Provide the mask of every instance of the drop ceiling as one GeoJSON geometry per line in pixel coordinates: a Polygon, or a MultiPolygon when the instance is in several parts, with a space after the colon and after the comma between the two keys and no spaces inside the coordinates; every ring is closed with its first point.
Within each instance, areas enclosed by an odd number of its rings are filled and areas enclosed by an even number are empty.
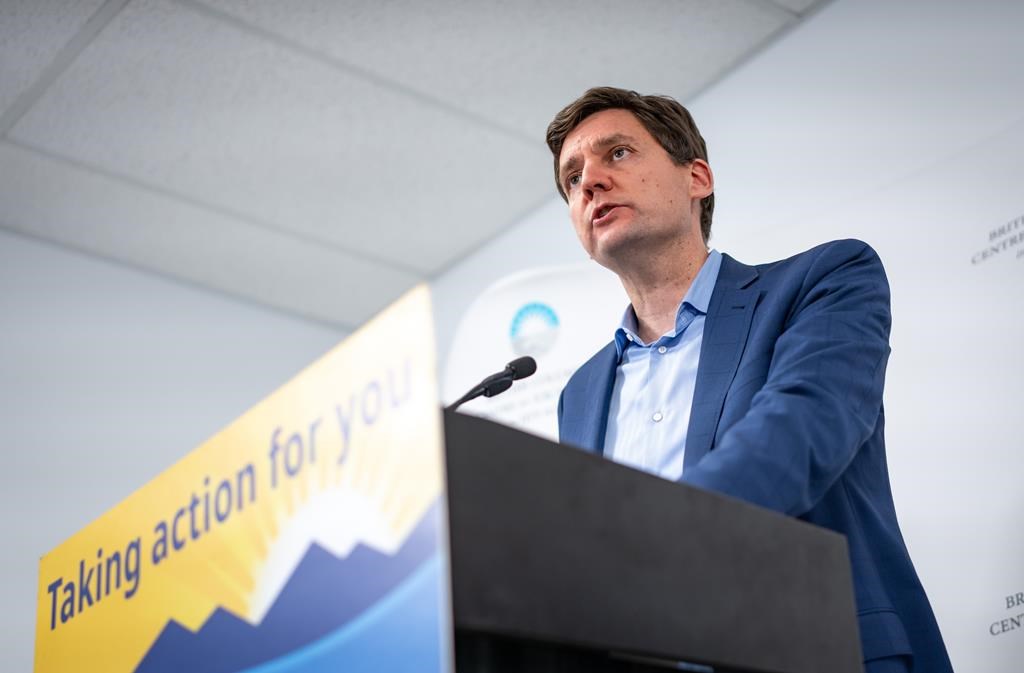
{"type": "Polygon", "coordinates": [[[388,2],[311,0],[3,0],[0,9],[0,227],[346,329],[356,327],[414,283],[435,277],[552,197],[554,192],[543,132],[553,112],[590,86],[610,84],[687,100],[802,19],[820,2],[792,0],[648,0],[626,3],[613,0],[388,2]]]}

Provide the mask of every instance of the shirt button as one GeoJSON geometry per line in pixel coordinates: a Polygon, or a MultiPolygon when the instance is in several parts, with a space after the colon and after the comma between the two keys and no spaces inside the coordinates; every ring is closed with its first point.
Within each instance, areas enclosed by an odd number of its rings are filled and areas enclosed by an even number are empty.
{"type": "Polygon", "coordinates": [[[665,346],[661,346],[657,349],[660,354],[664,354],[667,352],[667,348],[665,346]]]}
{"type": "Polygon", "coordinates": [[[663,418],[663,414],[660,412],[655,412],[652,417],[653,422],[660,422],[663,418]]]}

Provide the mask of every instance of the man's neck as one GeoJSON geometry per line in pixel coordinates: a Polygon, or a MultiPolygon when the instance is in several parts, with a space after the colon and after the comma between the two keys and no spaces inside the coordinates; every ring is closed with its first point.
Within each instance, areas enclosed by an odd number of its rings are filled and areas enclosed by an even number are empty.
{"type": "Polygon", "coordinates": [[[702,246],[686,254],[661,256],[655,259],[648,259],[644,267],[631,271],[621,271],[619,275],[637,318],[638,336],[646,343],[651,343],[675,327],[676,315],[679,304],[685,296],[708,256],[708,251],[702,246]]]}

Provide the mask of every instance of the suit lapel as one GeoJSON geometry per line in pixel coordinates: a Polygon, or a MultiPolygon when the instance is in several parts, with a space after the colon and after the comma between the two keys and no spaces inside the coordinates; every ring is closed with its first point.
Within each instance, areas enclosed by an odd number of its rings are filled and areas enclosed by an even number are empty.
{"type": "Polygon", "coordinates": [[[758,273],[755,268],[741,264],[727,255],[723,255],[721,268],[710,303],[705,323],[699,363],[684,456],[684,470],[699,461],[710,449],[722,413],[725,396],[734,377],[745,346],[755,308],[762,291],[746,287],[757,279],[758,273]]]}
{"type": "Polygon", "coordinates": [[[595,356],[589,368],[586,390],[593,391],[593,396],[581,395],[582,400],[590,399],[593,403],[581,410],[580,445],[585,448],[599,455],[603,455],[604,442],[606,433],[608,415],[618,361],[617,351],[613,341],[595,356]]]}

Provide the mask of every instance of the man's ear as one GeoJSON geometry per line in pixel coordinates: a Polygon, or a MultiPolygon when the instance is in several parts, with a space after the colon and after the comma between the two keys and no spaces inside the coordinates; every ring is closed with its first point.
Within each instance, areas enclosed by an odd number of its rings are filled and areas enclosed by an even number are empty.
{"type": "Polygon", "coordinates": [[[691,177],[690,194],[690,198],[700,200],[714,192],[714,177],[711,169],[708,163],[701,159],[693,159],[690,163],[690,173],[691,177]]]}

